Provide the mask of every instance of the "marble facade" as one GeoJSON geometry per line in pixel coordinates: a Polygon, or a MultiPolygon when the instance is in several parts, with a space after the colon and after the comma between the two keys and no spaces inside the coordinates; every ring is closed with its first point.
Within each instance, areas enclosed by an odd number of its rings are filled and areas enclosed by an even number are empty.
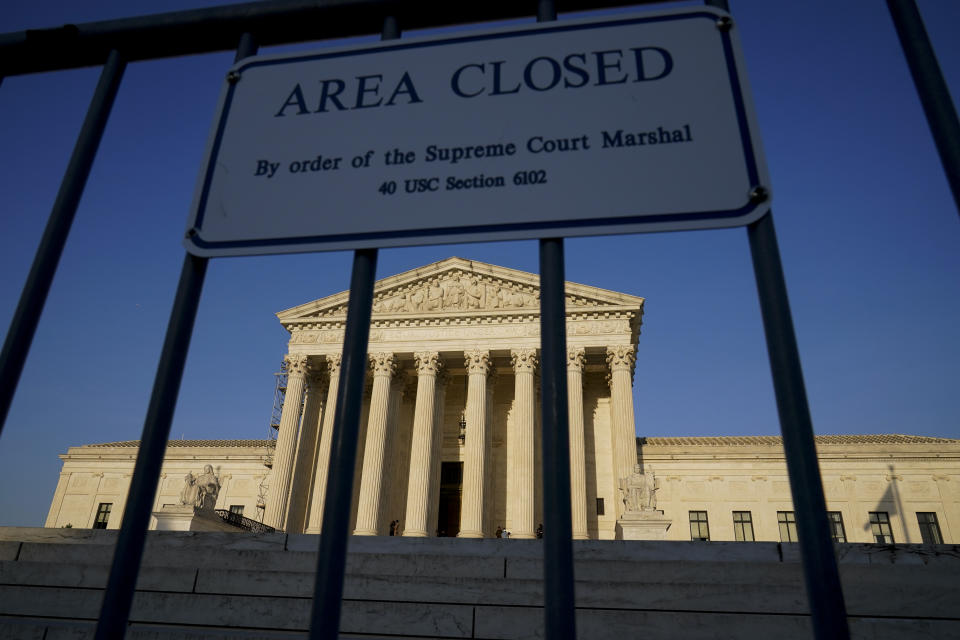
{"type": "MultiPolygon", "coordinates": [[[[534,538],[542,519],[541,433],[539,386],[539,278],[535,275],[456,257],[377,281],[370,333],[369,362],[349,529],[359,536],[387,535],[393,522],[402,537],[493,537],[498,528],[509,530],[514,538],[534,538]]],[[[633,400],[632,377],[644,305],[642,298],[567,282],[567,374],[570,423],[572,530],[576,539],[614,539],[627,530],[657,530],[642,536],[690,541],[695,514],[712,540],[735,540],[745,532],[744,517],[749,519],[752,540],[783,541],[782,519],[793,510],[780,438],[634,438],[638,427],[633,400]],[[656,473],[653,512],[624,516],[623,483],[640,463],[644,474],[656,473]]],[[[287,391],[276,440],[170,441],[154,510],[176,503],[185,473],[213,464],[223,485],[216,504],[290,533],[320,533],[348,292],[342,292],[276,314],[290,335],[286,357],[287,391]]],[[[945,543],[960,537],[960,440],[911,436],[817,436],[829,511],[840,513],[847,542],[872,542],[871,513],[887,513],[894,542],[920,542],[920,518],[933,513],[945,543]]],[[[137,446],[136,441],[72,447],[67,454],[46,527],[93,527],[104,504],[111,507],[107,528],[118,527],[137,446]]]]}
{"type": "MultiPolygon", "coordinates": [[[[370,369],[362,420],[351,528],[356,535],[387,535],[390,522],[399,521],[401,536],[457,535],[470,538],[492,537],[497,527],[505,527],[516,538],[532,538],[543,519],[540,506],[539,277],[531,274],[456,257],[381,280],[376,284],[369,347],[370,369]]],[[[574,498],[573,531],[577,539],[614,537],[616,520],[623,508],[616,496],[616,478],[629,475],[636,463],[632,377],[644,299],[567,282],[568,381],[570,406],[571,487],[574,498]],[[609,509],[597,514],[596,497],[605,495],[609,509]]],[[[331,408],[335,399],[348,293],[344,292],[278,313],[278,318],[291,335],[287,357],[287,398],[305,393],[303,416],[296,416],[296,403],[285,403],[265,515],[266,524],[292,532],[320,532],[330,440],[331,408]]]]}

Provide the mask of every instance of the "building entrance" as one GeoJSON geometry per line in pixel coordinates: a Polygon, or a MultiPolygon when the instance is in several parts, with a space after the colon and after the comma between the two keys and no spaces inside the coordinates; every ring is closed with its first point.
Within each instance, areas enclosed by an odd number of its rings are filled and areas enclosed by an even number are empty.
{"type": "Polygon", "coordinates": [[[437,536],[442,537],[456,537],[460,529],[461,494],[462,490],[463,462],[443,462],[441,468],[441,476],[439,502],[438,525],[437,536]]]}

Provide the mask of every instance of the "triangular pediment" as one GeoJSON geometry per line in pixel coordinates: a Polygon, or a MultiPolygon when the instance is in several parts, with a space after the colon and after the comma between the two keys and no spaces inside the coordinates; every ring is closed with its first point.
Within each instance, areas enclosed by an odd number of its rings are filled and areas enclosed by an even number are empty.
{"type": "MultiPolygon", "coordinates": [[[[539,312],[539,275],[485,263],[454,257],[376,281],[374,291],[373,316],[412,316],[419,317],[437,315],[491,313],[509,314],[539,312]]],[[[642,314],[643,298],[579,284],[567,282],[565,287],[567,312],[582,310],[630,310],[642,314]]],[[[339,318],[345,318],[349,292],[345,291],[277,313],[282,323],[339,318]]]]}

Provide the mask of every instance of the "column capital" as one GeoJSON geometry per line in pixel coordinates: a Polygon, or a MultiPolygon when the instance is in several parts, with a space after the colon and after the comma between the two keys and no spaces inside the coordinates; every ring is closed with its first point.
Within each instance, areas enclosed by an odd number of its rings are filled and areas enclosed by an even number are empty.
{"type": "Polygon", "coordinates": [[[611,372],[621,370],[625,370],[632,373],[636,358],[636,353],[633,346],[621,345],[615,346],[608,346],[606,352],[606,360],[611,372]]]}
{"type": "Polygon", "coordinates": [[[477,349],[464,351],[465,362],[465,366],[470,374],[474,374],[478,373],[486,375],[490,373],[491,368],[491,362],[488,350],[482,350],[477,349]]]}
{"type": "Polygon", "coordinates": [[[511,351],[511,359],[513,367],[515,373],[535,373],[538,364],[537,351],[535,348],[526,348],[522,349],[516,349],[511,351]]]}
{"type": "Polygon", "coordinates": [[[443,364],[438,352],[433,351],[427,352],[418,352],[414,354],[417,372],[418,376],[431,375],[436,377],[442,368],[443,364]]]}
{"type": "Polygon", "coordinates": [[[382,352],[369,354],[369,362],[374,376],[381,376],[392,377],[396,371],[396,361],[393,353],[382,352]]]}
{"type": "Polygon", "coordinates": [[[284,359],[288,375],[305,376],[310,370],[310,366],[308,361],[308,357],[304,354],[285,354],[284,359]]]}
{"type": "Polygon", "coordinates": [[[581,347],[569,347],[567,350],[566,364],[568,371],[575,371],[582,372],[585,361],[585,349],[581,347]]]}
{"type": "Polygon", "coordinates": [[[338,354],[330,354],[326,356],[326,365],[328,372],[331,377],[338,376],[342,362],[342,354],[336,353],[338,354]]]}

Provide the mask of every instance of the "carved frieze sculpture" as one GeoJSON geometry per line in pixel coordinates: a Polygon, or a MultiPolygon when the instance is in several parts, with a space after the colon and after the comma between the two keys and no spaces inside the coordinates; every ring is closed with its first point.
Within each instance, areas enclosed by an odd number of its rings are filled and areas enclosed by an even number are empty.
{"type": "Polygon", "coordinates": [[[538,307],[539,303],[538,295],[534,292],[520,290],[506,286],[499,282],[491,282],[472,274],[454,273],[445,276],[434,278],[403,291],[382,296],[374,302],[373,311],[380,313],[424,312],[445,310],[462,311],[485,309],[502,309],[538,307]]]}

